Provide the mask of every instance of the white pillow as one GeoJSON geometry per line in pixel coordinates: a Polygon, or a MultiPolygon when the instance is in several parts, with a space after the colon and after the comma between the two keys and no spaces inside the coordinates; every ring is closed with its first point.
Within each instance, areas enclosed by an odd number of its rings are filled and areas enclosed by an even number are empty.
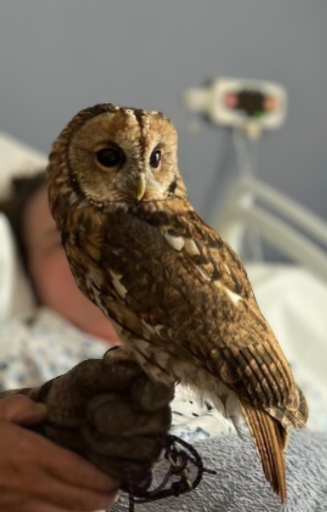
{"type": "Polygon", "coordinates": [[[8,135],[0,132],[0,198],[2,199],[6,197],[10,190],[10,183],[13,177],[16,176],[31,175],[43,168],[47,165],[47,157],[43,154],[8,135]]]}
{"type": "Polygon", "coordinates": [[[305,395],[309,405],[309,416],[308,427],[313,430],[320,431],[327,431],[327,383],[326,364],[327,358],[326,325],[327,283],[320,280],[306,269],[292,265],[268,265],[252,264],[247,268],[260,308],[270,324],[288,360],[291,364],[295,378],[305,395]]]}
{"type": "Polygon", "coordinates": [[[0,212],[0,322],[17,314],[23,314],[32,310],[35,306],[35,299],[28,280],[23,269],[17,254],[16,246],[13,234],[8,220],[4,214],[0,212]]]}
{"type": "MultiPolygon", "coordinates": [[[[10,317],[14,314],[21,313],[29,310],[35,305],[33,294],[17,255],[16,244],[8,221],[4,214],[0,212],[0,321],[10,317]]],[[[10,192],[10,184],[13,177],[17,176],[32,175],[47,165],[47,159],[45,155],[4,133],[0,133],[0,200],[5,199],[10,192]]]]}

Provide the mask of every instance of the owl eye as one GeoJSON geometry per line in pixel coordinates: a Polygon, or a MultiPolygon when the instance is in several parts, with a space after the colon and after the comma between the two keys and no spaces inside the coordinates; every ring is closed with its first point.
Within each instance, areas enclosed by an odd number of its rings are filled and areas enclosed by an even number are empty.
{"type": "Polygon", "coordinates": [[[154,150],[151,155],[150,158],[150,164],[152,168],[158,168],[161,158],[161,151],[159,150],[154,150]]]}
{"type": "Polygon", "coordinates": [[[105,148],[100,150],[96,153],[98,162],[103,166],[109,168],[117,166],[123,164],[125,161],[125,156],[123,152],[118,148],[105,148]]]}

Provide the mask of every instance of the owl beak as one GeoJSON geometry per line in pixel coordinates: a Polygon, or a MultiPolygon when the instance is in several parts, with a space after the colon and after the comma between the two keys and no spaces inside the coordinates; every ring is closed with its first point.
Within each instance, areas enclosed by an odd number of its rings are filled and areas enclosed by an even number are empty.
{"type": "Polygon", "coordinates": [[[146,178],[144,173],[140,174],[138,180],[136,197],[139,202],[143,197],[145,193],[146,187],[146,178]]]}

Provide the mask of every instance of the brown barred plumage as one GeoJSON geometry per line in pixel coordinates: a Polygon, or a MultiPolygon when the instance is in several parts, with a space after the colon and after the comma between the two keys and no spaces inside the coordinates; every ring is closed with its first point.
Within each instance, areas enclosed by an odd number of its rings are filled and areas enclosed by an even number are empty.
{"type": "Polygon", "coordinates": [[[284,502],[286,498],[286,484],[283,452],[290,427],[304,427],[307,419],[307,404],[295,382],[288,364],[274,335],[259,309],[242,263],[226,242],[196,214],[189,202],[177,163],[177,136],[173,125],[163,114],[123,108],[105,104],[89,108],[76,115],[54,143],[48,170],[50,206],[58,226],[72,271],[80,288],[117,326],[127,354],[135,358],[153,378],[168,382],[179,381],[198,390],[201,396],[209,398],[238,424],[237,410],[244,415],[259,452],[266,477],[284,502]]]}

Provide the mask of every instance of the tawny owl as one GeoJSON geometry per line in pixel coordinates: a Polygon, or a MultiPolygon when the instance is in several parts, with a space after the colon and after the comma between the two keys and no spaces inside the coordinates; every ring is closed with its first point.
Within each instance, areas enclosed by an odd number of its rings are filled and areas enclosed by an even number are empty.
{"type": "Polygon", "coordinates": [[[199,391],[201,396],[211,400],[238,424],[238,413],[244,416],[259,453],[266,477],[282,500],[286,501],[286,482],[283,450],[291,427],[303,427],[307,419],[307,403],[295,382],[289,366],[273,333],[259,309],[242,263],[226,242],[198,216],[190,204],[177,164],[177,134],[170,120],[161,113],[120,107],[109,104],[100,104],[82,111],[75,116],[54,142],[48,169],[49,196],[51,209],[57,223],[72,271],[79,287],[119,328],[126,355],[135,358],[153,378],[167,383],[180,382],[199,391]]]}

